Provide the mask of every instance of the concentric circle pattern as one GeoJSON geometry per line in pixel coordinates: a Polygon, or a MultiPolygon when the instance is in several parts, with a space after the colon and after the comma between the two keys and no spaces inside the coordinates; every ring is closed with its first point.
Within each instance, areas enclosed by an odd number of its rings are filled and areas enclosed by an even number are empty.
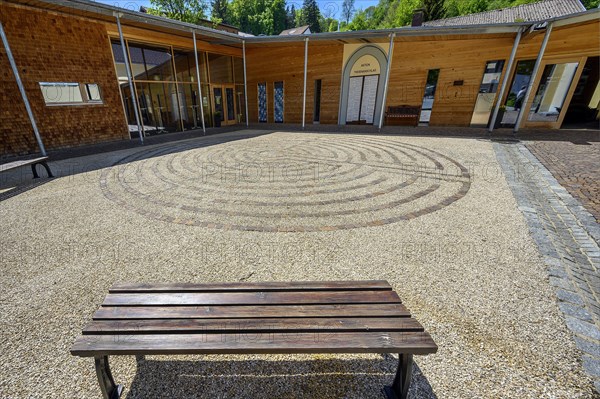
{"type": "Polygon", "coordinates": [[[103,171],[100,184],[105,196],[121,206],[150,218],[167,222],[221,229],[268,232],[298,232],[329,231],[383,225],[412,219],[441,209],[465,196],[470,187],[470,176],[467,168],[448,156],[428,148],[407,143],[396,137],[346,135],[274,133],[238,140],[224,138],[187,141],[147,149],[128,156],[103,171]]]}

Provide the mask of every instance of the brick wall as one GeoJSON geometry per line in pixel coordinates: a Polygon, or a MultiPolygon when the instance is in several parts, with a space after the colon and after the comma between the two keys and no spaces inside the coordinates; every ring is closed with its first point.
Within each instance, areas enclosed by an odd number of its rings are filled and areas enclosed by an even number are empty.
{"type": "MultiPolygon", "coordinates": [[[[12,5],[0,1],[0,17],[44,143],[47,149],[53,149],[129,138],[107,33],[104,26],[91,21],[12,5]],[[46,106],[39,85],[40,81],[58,82],[98,83],[102,91],[103,105],[46,106]]],[[[0,157],[25,154],[39,151],[4,46],[0,46],[0,157]]]]}

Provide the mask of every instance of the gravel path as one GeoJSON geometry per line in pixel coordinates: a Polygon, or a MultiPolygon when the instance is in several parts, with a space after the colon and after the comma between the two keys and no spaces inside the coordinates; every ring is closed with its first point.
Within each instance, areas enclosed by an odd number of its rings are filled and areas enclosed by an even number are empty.
{"type": "MultiPolygon", "coordinates": [[[[490,142],[471,139],[422,138],[345,134],[271,133],[245,131],[52,163],[59,177],[0,202],[2,266],[0,304],[3,363],[0,373],[0,398],[55,397],[57,393],[79,398],[99,396],[92,360],[70,357],[69,348],[114,281],[269,281],[339,279],[388,279],[410,310],[429,331],[440,348],[436,355],[416,356],[417,372],[413,376],[415,397],[591,398],[593,385],[583,373],[574,344],[556,304],[544,266],[497,163],[490,142]],[[262,175],[236,172],[240,167],[248,172],[250,164],[274,173],[262,175]],[[324,172],[315,178],[314,164],[324,172]],[[293,169],[302,172],[284,175],[293,169]]],[[[392,380],[396,362],[391,356],[294,355],[266,356],[150,357],[137,368],[133,357],[115,357],[112,365],[115,378],[126,386],[126,397],[295,398],[382,398],[381,386],[392,380]]],[[[14,173],[1,182],[4,188],[24,180],[14,173]]]]}

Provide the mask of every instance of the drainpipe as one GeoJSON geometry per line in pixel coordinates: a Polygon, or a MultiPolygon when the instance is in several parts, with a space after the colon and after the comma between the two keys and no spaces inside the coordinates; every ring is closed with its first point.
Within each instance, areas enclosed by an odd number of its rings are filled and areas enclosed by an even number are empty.
{"type": "Polygon", "coordinates": [[[206,135],[203,107],[203,102],[201,84],[199,67],[197,47],[196,38],[196,34],[195,30],[192,30],[193,36],[194,50],[195,58],[196,74],[198,89],[200,108],[202,126],[203,134],[206,135]]]}
{"type": "Polygon", "coordinates": [[[29,118],[31,123],[38,146],[42,155],[46,158],[47,154],[42,140],[26,93],[23,85],[14,59],[6,36],[1,21],[0,23],[0,34],[3,43],[14,75],[20,92],[29,118]]]}
{"type": "Polygon", "coordinates": [[[513,132],[517,134],[524,115],[524,111],[527,107],[528,102],[532,91],[533,90],[533,86],[537,77],[542,60],[549,38],[552,31],[552,21],[547,26],[545,35],[539,51],[530,81],[517,118],[513,132]]]}
{"type": "Polygon", "coordinates": [[[383,97],[381,106],[381,110],[379,124],[379,131],[381,131],[383,122],[385,109],[387,98],[388,87],[391,67],[392,60],[393,54],[394,44],[395,32],[390,35],[390,41],[388,55],[388,59],[386,73],[384,88],[383,97]]]}
{"type": "Polygon", "coordinates": [[[143,145],[144,141],[143,136],[142,126],[140,122],[140,117],[138,112],[137,101],[137,97],[135,89],[132,78],[132,73],[130,67],[129,59],[127,49],[125,45],[120,20],[121,13],[114,13],[115,18],[116,16],[117,25],[125,63],[128,80],[132,97],[133,107],[139,134],[140,141],[143,145]]]}
{"type": "Polygon", "coordinates": [[[516,54],[521,39],[522,33],[522,29],[519,29],[515,39],[508,63],[505,70],[505,74],[497,100],[496,104],[493,111],[492,118],[490,124],[488,128],[489,134],[493,131],[498,114],[501,104],[508,82],[516,54]]]}
{"type": "Polygon", "coordinates": [[[305,118],[306,102],[307,80],[307,71],[308,43],[309,39],[307,36],[305,39],[304,66],[304,79],[303,96],[302,127],[303,131],[305,127],[305,118]]]}
{"type": "Polygon", "coordinates": [[[249,124],[248,106],[247,85],[247,80],[246,59],[246,53],[245,40],[242,41],[243,48],[242,46],[243,52],[243,59],[244,81],[244,87],[245,109],[245,115],[246,125],[248,128],[249,124]]]}

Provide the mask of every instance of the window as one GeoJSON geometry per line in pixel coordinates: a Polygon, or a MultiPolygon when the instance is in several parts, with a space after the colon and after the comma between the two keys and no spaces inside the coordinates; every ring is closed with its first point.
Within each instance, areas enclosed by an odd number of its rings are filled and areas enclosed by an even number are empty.
{"type": "Polygon", "coordinates": [[[319,123],[320,121],[321,96],[322,79],[317,79],[319,80],[315,80],[315,84],[314,88],[315,92],[314,97],[314,103],[313,122],[315,123],[319,123]]]}
{"type": "Polygon", "coordinates": [[[101,102],[102,100],[101,98],[99,86],[96,84],[87,83],[89,84],[85,84],[85,89],[87,97],[88,102],[101,102]]]}
{"type": "Polygon", "coordinates": [[[90,83],[84,84],[68,82],[40,82],[39,84],[46,105],[76,105],[90,103],[102,103],[101,92],[100,88],[98,84],[90,83]]]}
{"type": "Polygon", "coordinates": [[[438,80],[440,69],[432,69],[428,71],[426,84],[423,98],[421,112],[419,122],[425,124],[429,124],[433,106],[438,80]]]}
{"type": "Polygon", "coordinates": [[[267,123],[267,102],[266,83],[258,83],[258,103],[259,123],[267,123]]]}
{"type": "Polygon", "coordinates": [[[565,100],[570,88],[579,64],[575,62],[573,63],[553,64],[547,65],[544,69],[537,92],[533,100],[529,115],[529,121],[536,121],[553,122],[557,121],[561,112],[565,100]]]}
{"type": "Polygon", "coordinates": [[[274,123],[283,123],[284,117],[284,86],[282,81],[274,82],[274,123]]]}
{"type": "Polygon", "coordinates": [[[471,126],[476,126],[483,127],[488,125],[493,106],[495,102],[496,95],[505,61],[503,60],[495,60],[486,62],[483,76],[477,97],[471,121],[471,126]]]}

